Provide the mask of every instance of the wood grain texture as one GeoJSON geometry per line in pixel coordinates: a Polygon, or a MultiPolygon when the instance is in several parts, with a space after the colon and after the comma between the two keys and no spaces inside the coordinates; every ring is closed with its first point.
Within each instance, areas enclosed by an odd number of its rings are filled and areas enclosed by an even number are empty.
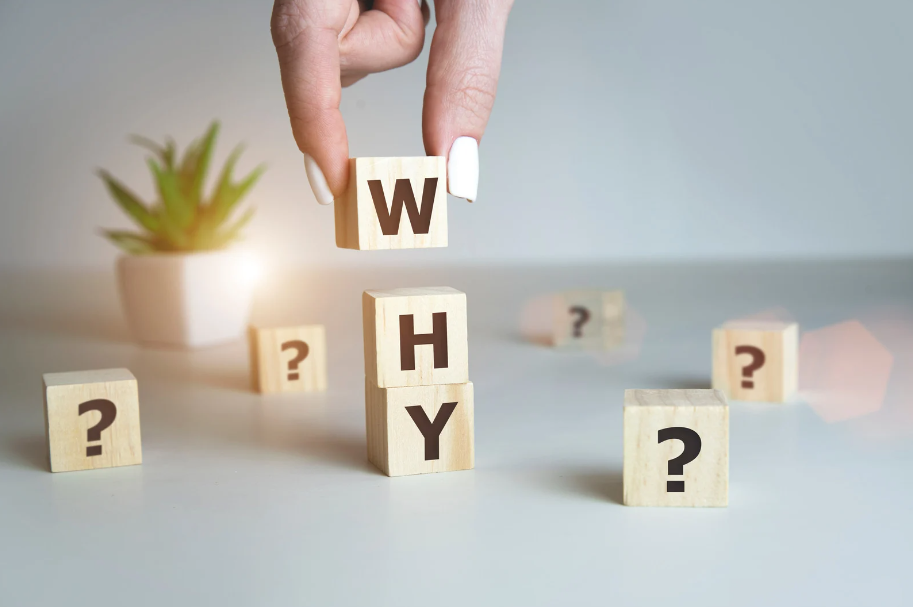
{"type": "Polygon", "coordinates": [[[137,380],[127,368],[102,370],[44,374],[44,410],[50,472],[62,472],[142,464],[141,436],[137,380]],[[100,440],[89,441],[89,430],[102,420],[102,413],[96,410],[79,413],[80,405],[97,400],[109,400],[116,409],[113,423],[100,432],[100,440]],[[87,448],[98,450],[102,451],[96,455],[87,455],[87,448]]]}
{"type": "Polygon", "coordinates": [[[341,248],[368,250],[447,247],[448,239],[447,224],[446,161],[444,157],[369,157],[349,159],[349,183],[346,193],[335,200],[336,245],[341,248]],[[397,207],[403,202],[395,195],[397,180],[409,180],[416,211],[423,215],[430,211],[430,223],[424,231],[419,226],[421,222],[414,226],[407,208],[402,208],[397,230],[392,234],[384,234],[374,197],[379,191],[371,192],[371,181],[379,182],[387,212],[398,213],[397,207]],[[422,201],[427,182],[432,203],[432,209],[425,209],[422,201]]]}
{"type": "Polygon", "coordinates": [[[729,408],[724,396],[717,390],[625,390],[623,420],[624,446],[623,481],[624,504],[631,506],[723,507],[728,505],[729,445],[729,408]],[[685,465],[681,476],[668,474],[668,462],[682,454],[684,448],[681,440],[666,440],[659,443],[659,430],[673,427],[685,427],[697,432],[701,440],[701,451],[695,459],[685,465]],[[684,480],[684,492],[669,492],[666,485],[669,480],[684,480]]]}
{"type": "Polygon", "coordinates": [[[798,365],[799,331],[797,324],[775,321],[736,320],[725,323],[713,331],[712,342],[712,386],[722,392],[728,398],[735,400],[783,403],[789,400],[798,390],[798,365]],[[752,346],[760,349],[764,354],[765,360],[763,366],[753,371],[750,378],[743,375],[745,367],[752,363],[752,354],[735,354],[738,346],[752,346]],[[751,387],[742,387],[745,380],[750,381],[751,387]]]}
{"type": "Polygon", "coordinates": [[[472,469],[474,465],[474,414],[473,383],[468,383],[390,388],[379,388],[367,377],[365,387],[367,445],[369,461],[389,476],[397,476],[472,469]],[[457,403],[438,437],[438,459],[426,459],[427,440],[406,408],[420,406],[429,420],[435,420],[445,403],[457,403]]]}
{"type": "Polygon", "coordinates": [[[321,325],[303,325],[288,327],[262,327],[250,326],[249,331],[249,338],[251,366],[251,380],[253,390],[262,393],[308,392],[326,391],[327,386],[327,348],[325,327],[321,325]],[[293,369],[294,359],[298,357],[299,351],[294,347],[283,350],[282,346],[290,342],[303,342],[307,347],[306,357],[293,369]]]}
{"type": "Polygon", "coordinates": [[[554,300],[553,345],[564,348],[585,349],[611,349],[624,345],[625,335],[625,297],[623,291],[576,290],[559,293],[554,300]],[[584,319],[578,309],[586,310],[588,316],[584,319]]]}
{"type": "Polygon", "coordinates": [[[363,321],[365,356],[365,373],[377,386],[383,388],[439,384],[453,384],[469,382],[466,294],[449,287],[431,287],[365,291],[363,295],[363,321]],[[434,333],[434,314],[446,313],[446,366],[435,368],[435,364],[442,364],[441,352],[435,353],[435,347],[427,344],[415,345],[411,350],[414,354],[414,370],[401,359],[401,316],[411,316],[414,335],[426,335],[434,333]]]}

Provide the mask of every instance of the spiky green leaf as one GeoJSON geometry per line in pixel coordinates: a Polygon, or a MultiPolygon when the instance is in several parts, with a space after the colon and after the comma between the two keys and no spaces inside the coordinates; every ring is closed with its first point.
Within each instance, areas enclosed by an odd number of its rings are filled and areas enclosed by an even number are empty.
{"type": "Polygon", "coordinates": [[[243,180],[236,184],[228,183],[226,186],[219,189],[219,196],[214,198],[210,204],[209,211],[210,217],[215,227],[221,226],[229,217],[237,205],[255,184],[258,180],[265,170],[265,166],[260,165],[248,174],[243,180]]]}
{"type": "Polygon", "coordinates": [[[156,183],[164,213],[168,218],[168,223],[179,230],[186,230],[193,222],[196,210],[188,202],[179,185],[177,173],[164,169],[153,159],[149,159],[148,164],[155,177],[156,183]]]}
{"type": "Polygon", "coordinates": [[[132,135],[127,139],[132,143],[153,152],[162,163],[166,169],[171,170],[174,166],[174,162],[176,145],[173,139],[167,137],[165,146],[160,145],[156,142],[148,138],[138,135],[132,135]]]}
{"type": "Polygon", "coordinates": [[[239,220],[227,228],[215,234],[212,243],[212,248],[223,248],[239,238],[241,230],[247,225],[254,215],[254,209],[249,207],[239,220]]]}
{"type": "Polygon", "coordinates": [[[165,148],[156,142],[146,137],[139,135],[130,135],[127,140],[134,144],[144,148],[154,153],[155,155],[164,160],[164,156],[165,148]]]}
{"type": "Polygon", "coordinates": [[[176,142],[170,137],[166,139],[166,143],[163,154],[163,159],[166,169],[173,171],[176,154],[176,142]]]}
{"type": "Polygon", "coordinates": [[[131,232],[114,230],[103,230],[103,234],[117,246],[126,252],[132,254],[146,254],[156,251],[155,242],[148,237],[141,234],[131,232]]]}
{"type": "Polygon", "coordinates": [[[123,209],[150,233],[145,235],[116,232],[110,232],[107,237],[124,249],[139,252],[149,249],[163,251],[184,251],[220,248],[237,239],[241,230],[249,221],[253,213],[249,211],[238,221],[228,227],[224,227],[241,199],[249,192],[264,170],[261,165],[236,184],[232,175],[242,148],[236,148],[226,162],[212,194],[207,201],[203,192],[219,129],[219,122],[212,122],[201,138],[194,140],[179,158],[174,140],[168,137],[163,145],[143,137],[133,136],[130,141],[151,151],[155,156],[147,160],[155,181],[158,195],[156,203],[147,206],[104,171],[100,173],[113,197],[123,209]]]}
{"type": "Polygon", "coordinates": [[[200,143],[194,168],[190,194],[193,201],[198,205],[202,203],[203,197],[202,191],[212,154],[215,142],[219,129],[219,123],[215,120],[210,126],[200,143]]]}
{"type": "Polygon", "coordinates": [[[224,215],[223,206],[227,204],[224,199],[228,193],[232,188],[232,175],[237,161],[244,148],[243,143],[235,147],[226,160],[208,205],[209,214],[211,218],[224,215]]]}
{"type": "Polygon", "coordinates": [[[163,211],[160,216],[161,228],[158,234],[160,237],[159,242],[162,250],[173,251],[192,249],[191,239],[191,235],[188,231],[177,226],[168,214],[163,211]]]}
{"type": "Polygon", "coordinates": [[[155,233],[160,227],[160,223],[158,219],[145,205],[137,196],[130,191],[107,171],[103,170],[99,170],[98,175],[104,182],[110,194],[122,209],[142,227],[149,231],[155,233]]]}

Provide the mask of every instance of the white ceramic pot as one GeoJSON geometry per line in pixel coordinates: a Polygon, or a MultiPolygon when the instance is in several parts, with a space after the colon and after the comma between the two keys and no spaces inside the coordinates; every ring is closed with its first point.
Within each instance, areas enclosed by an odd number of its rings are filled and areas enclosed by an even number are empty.
{"type": "Polygon", "coordinates": [[[117,270],[121,297],[128,321],[135,338],[145,344],[194,348],[213,345],[238,339],[243,336],[248,323],[254,286],[250,259],[244,253],[229,250],[182,254],[126,255],[117,260],[117,270]]]}

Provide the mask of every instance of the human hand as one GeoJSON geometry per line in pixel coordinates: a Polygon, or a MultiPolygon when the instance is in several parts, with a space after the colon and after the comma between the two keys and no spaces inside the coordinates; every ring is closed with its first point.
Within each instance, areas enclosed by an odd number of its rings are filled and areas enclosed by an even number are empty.
{"type": "MultiPolygon", "coordinates": [[[[414,60],[423,48],[425,28],[430,12],[422,0],[376,0],[372,3],[355,0],[275,0],[271,24],[272,35],[279,59],[282,82],[295,139],[304,156],[309,181],[319,203],[329,204],[346,190],[348,179],[348,147],[345,126],[339,109],[341,89],[370,74],[402,66],[414,60]]],[[[425,152],[431,156],[445,156],[448,160],[448,192],[471,201],[476,200],[478,184],[478,147],[494,103],[507,18],[513,0],[434,0],[437,26],[431,43],[422,121],[425,152]]]]}

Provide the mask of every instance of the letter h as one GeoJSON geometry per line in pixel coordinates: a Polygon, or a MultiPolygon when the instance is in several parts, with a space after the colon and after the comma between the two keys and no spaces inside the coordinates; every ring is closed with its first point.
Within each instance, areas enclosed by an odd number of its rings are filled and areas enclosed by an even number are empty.
{"type": "Polygon", "coordinates": [[[434,368],[448,368],[448,362],[447,321],[446,312],[437,312],[432,314],[433,329],[431,333],[416,335],[414,327],[414,314],[399,315],[400,331],[400,345],[401,371],[416,370],[415,347],[419,345],[433,345],[434,368]]]}

